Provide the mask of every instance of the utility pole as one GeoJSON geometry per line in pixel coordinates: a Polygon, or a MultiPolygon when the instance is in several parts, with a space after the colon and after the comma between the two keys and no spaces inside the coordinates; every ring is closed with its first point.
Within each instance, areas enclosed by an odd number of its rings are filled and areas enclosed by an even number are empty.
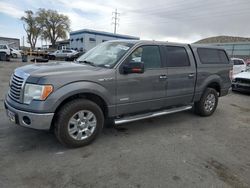
{"type": "Polygon", "coordinates": [[[117,9],[115,9],[115,12],[112,12],[112,23],[114,26],[114,34],[116,34],[117,28],[117,27],[119,24],[119,19],[120,13],[117,12],[117,9]]]}
{"type": "Polygon", "coordinates": [[[24,45],[25,41],[25,37],[23,35],[22,41],[23,49],[24,47],[25,43],[24,45]]]}

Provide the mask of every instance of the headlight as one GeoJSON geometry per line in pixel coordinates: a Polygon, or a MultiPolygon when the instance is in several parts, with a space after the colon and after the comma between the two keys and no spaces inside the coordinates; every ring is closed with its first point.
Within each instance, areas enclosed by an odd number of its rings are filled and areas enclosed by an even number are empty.
{"type": "Polygon", "coordinates": [[[25,84],[24,95],[24,103],[26,104],[30,104],[31,101],[35,99],[36,100],[45,100],[53,91],[53,86],[51,85],[41,85],[29,84],[25,84]]]}

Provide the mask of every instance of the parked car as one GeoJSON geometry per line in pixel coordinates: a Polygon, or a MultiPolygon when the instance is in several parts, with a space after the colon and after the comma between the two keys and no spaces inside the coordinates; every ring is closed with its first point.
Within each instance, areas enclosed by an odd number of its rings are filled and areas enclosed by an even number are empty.
{"type": "Polygon", "coordinates": [[[74,50],[58,50],[54,52],[49,54],[49,58],[55,60],[57,58],[69,58],[77,54],[78,52],[74,50]]]}
{"type": "Polygon", "coordinates": [[[235,58],[231,58],[231,59],[233,62],[233,73],[234,75],[244,71],[246,70],[246,64],[244,60],[243,59],[235,58]]]}
{"type": "Polygon", "coordinates": [[[69,147],[78,147],[86,145],[92,142],[100,132],[105,124],[120,124],[192,109],[201,116],[211,116],[216,109],[219,97],[226,96],[231,85],[230,75],[232,71],[232,65],[225,50],[215,47],[206,47],[195,45],[150,41],[130,41],[118,40],[103,43],[83,55],[74,62],[70,63],[62,62],[57,62],[45,64],[33,64],[18,68],[14,72],[11,78],[9,91],[5,101],[6,112],[11,121],[25,127],[43,130],[52,129],[60,142],[69,147]]]}
{"type": "Polygon", "coordinates": [[[11,57],[16,58],[21,58],[22,54],[22,51],[21,50],[17,50],[13,48],[10,48],[11,53],[11,57]]]}
{"type": "Polygon", "coordinates": [[[250,92],[250,68],[247,68],[244,72],[238,73],[240,74],[235,75],[232,81],[232,90],[235,91],[239,91],[250,92]]]}
{"type": "Polygon", "coordinates": [[[244,62],[246,62],[246,66],[249,67],[250,67],[250,59],[248,59],[244,62]]]}
{"type": "Polygon", "coordinates": [[[7,60],[8,61],[9,60],[11,55],[11,51],[8,45],[6,44],[0,44],[0,52],[1,60],[7,60]]]}

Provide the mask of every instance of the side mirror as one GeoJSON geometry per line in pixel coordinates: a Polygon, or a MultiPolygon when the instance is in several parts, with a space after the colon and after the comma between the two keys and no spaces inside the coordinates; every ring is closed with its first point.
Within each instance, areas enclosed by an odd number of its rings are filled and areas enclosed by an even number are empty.
{"type": "Polygon", "coordinates": [[[123,72],[124,74],[139,73],[144,73],[144,63],[142,62],[134,62],[132,61],[124,65],[123,66],[123,72]]]}

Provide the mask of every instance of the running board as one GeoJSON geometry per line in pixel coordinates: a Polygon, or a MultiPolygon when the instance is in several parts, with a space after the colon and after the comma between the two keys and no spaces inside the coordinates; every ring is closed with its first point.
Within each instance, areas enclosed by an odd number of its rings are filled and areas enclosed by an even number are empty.
{"type": "Polygon", "coordinates": [[[170,114],[183,111],[189,110],[193,107],[190,105],[189,106],[185,106],[179,107],[174,108],[160,111],[153,112],[142,114],[132,116],[122,117],[124,118],[115,119],[115,124],[117,125],[125,123],[127,123],[140,120],[144,119],[151,118],[164,115],[170,114]]]}

